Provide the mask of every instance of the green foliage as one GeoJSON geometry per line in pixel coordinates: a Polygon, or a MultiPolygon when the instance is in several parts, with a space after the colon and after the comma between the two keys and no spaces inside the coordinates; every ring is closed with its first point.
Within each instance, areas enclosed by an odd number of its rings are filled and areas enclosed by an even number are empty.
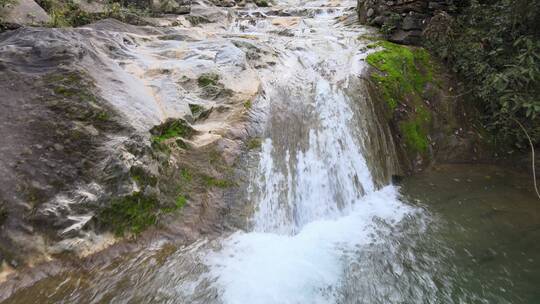
{"type": "Polygon", "coordinates": [[[181,119],[176,120],[170,120],[161,125],[155,127],[149,131],[153,134],[152,141],[159,144],[170,138],[175,138],[180,137],[185,138],[189,138],[196,132],[185,120],[181,119]]]}
{"type": "Polygon", "coordinates": [[[450,67],[461,76],[463,82],[468,85],[474,99],[478,101],[478,107],[483,114],[486,126],[503,142],[515,144],[519,147],[526,147],[526,138],[513,119],[522,122],[535,143],[540,144],[540,0],[502,0],[482,1],[474,0],[455,18],[440,13],[426,32],[426,46],[447,62],[450,67]]]}
{"type": "Polygon", "coordinates": [[[44,10],[48,12],[51,18],[50,27],[58,27],[79,26],[87,24],[93,21],[93,18],[86,12],[80,9],[79,5],[71,0],[62,1],[58,0],[42,0],[38,2],[44,10]]]}
{"type": "Polygon", "coordinates": [[[252,101],[250,100],[246,100],[243,104],[243,105],[246,110],[250,110],[251,109],[253,105],[252,106],[252,101]]]}
{"type": "Polygon", "coordinates": [[[397,107],[399,102],[409,93],[421,93],[426,83],[432,81],[433,75],[429,54],[425,50],[420,48],[414,49],[385,41],[381,41],[377,43],[383,50],[369,54],[366,59],[368,63],[380,71],[382,73],[372,75],[373,80],[379,85],[382,90],[383,96],[386,101],[388,106],[392,111],[397,107]]]}

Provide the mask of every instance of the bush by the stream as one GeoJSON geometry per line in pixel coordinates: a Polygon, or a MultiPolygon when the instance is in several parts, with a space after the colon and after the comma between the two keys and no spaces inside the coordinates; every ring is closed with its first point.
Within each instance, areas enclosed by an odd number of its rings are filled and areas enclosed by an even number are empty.
{"type": "Polygon", "coordinates": [[[540,0],[471,0],[470,5],[466,7],[455,18],[441,12],[433,18],[430,26],[425,30],[426,46],[447,62],[448,66],[454,69],[468,87],[468,95],[479,101],[478,105],[488,129],[493,131],[499,142],[516,144],[519,148],[526,148],[527,138],[515,120],[523,124],[536,145],[540,143],[540,0]]]}

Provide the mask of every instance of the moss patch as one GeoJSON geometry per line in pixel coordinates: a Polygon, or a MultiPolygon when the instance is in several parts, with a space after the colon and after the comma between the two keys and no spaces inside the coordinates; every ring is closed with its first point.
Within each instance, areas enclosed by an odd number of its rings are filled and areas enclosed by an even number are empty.
{"type": "Polygon", "coordinates": [[[375,72],[372,77],[382,90],[383,95],[390,109],[393,110],[397,107],[399,102],[409,93],[421,93],[426,83],[432,81],[433,76],[429,54],[424,49],[418,48],[410,48],[385,41],[381,41],[376,44],[384,49],[368,55],[366,61],[382,73],[376,74],[375,72]]]}
{"type": "Polygon", "coordinates": [[[231,187],[235,185],[235,183],[229,180],[215,178],[210,176],[202,176],[203,181],[205,182],[206,186],[211,187],[226,188],[231,187]]]}
{"type": "Polygon", "coordinates": [[[249,150],[258,149],[260,148],[262,144],[262,140],[259,138],[252,138],[247,142],[247,146],[249,150]]]}
{"type": "Polygon", "coordinates": [[[103,222],[111,227],[115,234],[121,236],[126,232],[130,232],[137,234],[141,232],[146,228],[157,223],[157,217],[159,210],[159,205],[158,200],[154,197],[146,196],[139,192],[134,193],[134,194],[113,200],[109,207],[106,208],[101,211],[100,218],[103,222]]]}
{"type": "Polygon", "coordinates": [[[243,105],[246,110],[250,110],[251,109],[253,105],[251,101],[252,100],[246,100],[243,104],[243,105]]]}
{"type": "Polygon", "coordinates": [[[144,187],[148,185],[149,186],[156,186],[157,182],[157,178],[151,174],[147,173],[143,168],[134,166],[130,168],[130,175],[131,177],[139,186],[144,187]]]}
{"type": "Polygon", "coordinates": [[[264,0],[255,0],[254,3],[259,7],[268,7],[269,5],[268,1],[264,0]]]}
{"type": "Polygon", "coordinates": [[[151,129],[150,131],[152,135],[152,141],[156,143],[161,143],[169,139],[174,138],[182,137],[183,138],[191,138],[195,134],[195,130],[183,119],[171,119],[166,122],[151,129]]]}
{"type": "Polygon", "coordinates": [[[219,79],[219,75],[212,73],[204,73],[206,74],[202,74],[197,80],[199,86],[202,87],[206,87],[211,85],[216,86],[218,83],[219,79]]]}
{"type": "Polygon", "coordinates": [[[191,111],[193,116],[196,117],[200,115],[204,110],[205,109],[201,106],[196,104],[189,104],[190,111],[191,111]]]}
{"type": "Polygon", "coordinates": [[[431,121],[430,111],[424,103],[422,98],[427,83],[434,83],[434,65],[428,52],[421,48],[415,48],[398,45],[387,41],[380,41],[375,44],[383,49],[369,55],[366,59],[369,64],[376,68],[378,72],[371,75],[372,79],[376,84],[380,91],[388,109],[389,118],[399,115],[399,130],[406,146],[412,152],[426,153],[429,147],[428,132],[431,121]]]}

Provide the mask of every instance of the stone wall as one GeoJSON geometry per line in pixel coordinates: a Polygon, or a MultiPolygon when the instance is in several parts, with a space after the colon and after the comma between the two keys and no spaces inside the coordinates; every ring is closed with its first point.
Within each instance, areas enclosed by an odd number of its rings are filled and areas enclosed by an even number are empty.
{"type": "Polygon", "coordinates": [[[455,14],[461,6],[466,5],[467,0],[397,0],[393,1],[383,0],[358,0],[358,10],[359,18],[361,23],[380,27],[387,36],[390,41],[402,44],[411,44],[416,45],[420,44],[423,30],[429,23],[432,17],[436,14],[442,12],[450,14],[455,14]]]}

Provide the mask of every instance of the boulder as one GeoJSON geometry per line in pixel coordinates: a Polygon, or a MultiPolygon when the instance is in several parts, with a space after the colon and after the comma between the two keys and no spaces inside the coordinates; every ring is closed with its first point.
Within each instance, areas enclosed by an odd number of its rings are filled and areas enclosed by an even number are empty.
{"type": "Polygon", "coordinates": [[[151,0],[151,7],[152,11],[160,13],[173,14],[186,14],[190,13],[191,7],[191,0],[151,0]]]}
{"type": "Polygon", "coordinates": [[[107,12],[107,4],[105,1],[101,0],[73,0],[74,3],[77,4],[82,11],[92,14],[96,14],[103,13],[107,12]]]}
{"type": "Polygon", "coordinates": [[[13,3],[9,4],[5,7],[0,9],[0,22],[8,24],[17,27],[25,25],[42,25],[50,22],[50,18],[46,12],[33,0],[17,0],[13,3]]]}

